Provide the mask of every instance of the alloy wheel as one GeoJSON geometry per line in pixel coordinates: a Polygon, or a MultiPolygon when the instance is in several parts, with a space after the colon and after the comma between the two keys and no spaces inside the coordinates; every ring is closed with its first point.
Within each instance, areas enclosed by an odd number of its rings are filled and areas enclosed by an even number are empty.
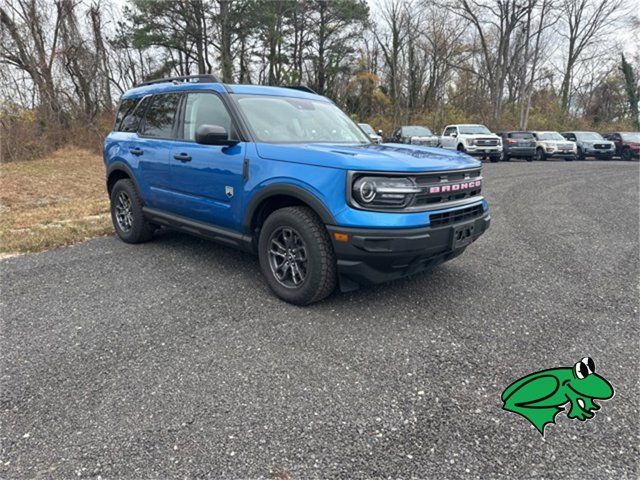
{"type": "Polygon", "coordinates": [[[306,245],[300,234],[294,229],[290,227],[280,227],[273,232],[268,243],[269,247],[268,253],[271,270],[274,276],[279,283],[285,287],[290,288],[298,288],[303,284],[307,276],[307,269],[308,261],[306,245]]]}
{"type": "Polygon", "coordinates": [[[131,230],[133,223],[133,217],[131,200],[126,192],[122,191],[117,196],[115,207],[115,214],[118,227],[125,233],[131,230]]]}

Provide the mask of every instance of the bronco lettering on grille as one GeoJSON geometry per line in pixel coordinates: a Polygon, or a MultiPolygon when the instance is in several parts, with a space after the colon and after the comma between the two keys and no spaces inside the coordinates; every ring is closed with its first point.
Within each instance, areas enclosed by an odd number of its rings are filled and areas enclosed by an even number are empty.
{"type": "Polygon", "coordinates": [[[476,188],[481,186],[481,180],[474,181],[466,182],[463,183],[450,185],[434,186],[429,187],[429,193],[432,194],[451,192],[476,188]]]}

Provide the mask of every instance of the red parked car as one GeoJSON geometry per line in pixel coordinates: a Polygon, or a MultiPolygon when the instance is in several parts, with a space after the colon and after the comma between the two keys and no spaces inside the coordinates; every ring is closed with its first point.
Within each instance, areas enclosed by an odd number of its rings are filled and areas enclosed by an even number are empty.
{"type": "Polygon", "coordinates": [[[603,135],[605,139],[615,142],[615,155],[620,157],[623,160],[640,159],[640,132],[611,132],[603,135]]]}

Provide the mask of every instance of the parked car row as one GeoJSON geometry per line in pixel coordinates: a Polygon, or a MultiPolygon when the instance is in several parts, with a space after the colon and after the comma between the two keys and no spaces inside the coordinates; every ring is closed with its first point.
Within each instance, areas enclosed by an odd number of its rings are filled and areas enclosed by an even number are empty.
{"type": "MultiPolygon", "coordinates": [[[[441,136],[436,136],[427,127],[416,125],[398,126],[385,142],[428,146],[463,152],[472,156],[496,162],[501,160],[508,161],[513,158],[524,159],[528,161],[561,158],[569,161],[590,158],[609,160],[616,156],[624,160],[640,159],[640,132],[613,132],[602,135],[596,132],[580,131],[568,131],[560,133],[555,131],[507,131],[492,133],[486,126],[477,124],[456,124],[446,126],[441,136]]],[[[383,143],[382,131],[375,131],[369,124],[358,124],[374,143],[383,143]]]]}

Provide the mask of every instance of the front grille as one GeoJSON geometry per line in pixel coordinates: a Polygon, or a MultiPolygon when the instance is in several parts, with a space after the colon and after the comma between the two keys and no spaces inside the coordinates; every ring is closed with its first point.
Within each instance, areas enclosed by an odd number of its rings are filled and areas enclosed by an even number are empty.
{"type": "Polygon", "coordinates": [[[458,172],[454,171],[420,175],[414,177],[417,186],[421,188],[421,192],[417,194],[413,203],[412,207],[428,207],[449,202],[462,200],[480,195],[482,186],[482,179],[480,169],[458,172]]]}
{"type": "Polygon", "coordinates": [[[613,146],[609,144],[594,144],[594,148],[597,149],[609,149],[613,146]]]}
{"type": "Polygon", "coordinates": [[[563,143],[565,144],[558,144],[557,147],[558,149],[563,150],[572,150],[573,148],[573,144],[567,143],[563,143]]]}
{"type": "Polygon", "coordinates": [[[453,211],[435,214],[430,215],[430,225],[434,227],[444,226],[466,221],[476,218],[482,215],[483,211],[482,205],[477,205],[453,211]]]}
{"type": "Polygon", "coordinates": [[[496,139],[478,139],[474,141],[477,146],[497,146],[498,144],[498,140],[496,139]]]}

